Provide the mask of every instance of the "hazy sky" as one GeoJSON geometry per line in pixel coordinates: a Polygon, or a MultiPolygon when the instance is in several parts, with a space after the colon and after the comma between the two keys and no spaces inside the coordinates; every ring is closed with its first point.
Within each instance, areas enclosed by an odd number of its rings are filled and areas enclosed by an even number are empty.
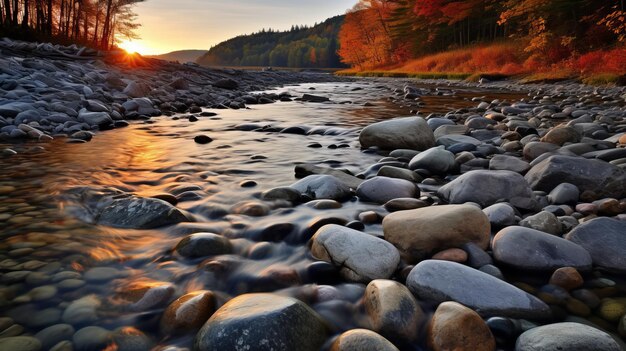
{"type": "Polygon", "coordinates": [[[327,18],[344,13],[355,4],[358,0],[148,0],[135,6],[135,12],[139,15],[138,20],[143,26],[139,31],[141,39],[135,42],[141,54],[155,54],[184,49],[207,49],[220,42],[240,34],[248,34],[264,28],[271,28],[281,30],[288,29],[294,24],[305,24],[310,25],[321,22],[327,18]]]}

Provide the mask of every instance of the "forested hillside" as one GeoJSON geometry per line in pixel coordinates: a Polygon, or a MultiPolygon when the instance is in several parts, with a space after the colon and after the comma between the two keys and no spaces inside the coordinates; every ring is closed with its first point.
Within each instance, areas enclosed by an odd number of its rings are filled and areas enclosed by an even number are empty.
{"type": "Polygon", "coordinates": [[[208,52],[207,50],[178,50],[180,51],[175,51],[164,54],[158,55],[151,55],[150,57],[168,61],[177,61],[181,63],[191,62],[195,62],[199,57],[208,52]]]}
{"type": "Polygon", "coordinates": [[[362,0],[348,13],[340,35],[340,54],[342,61],[360,70],[381,68],[388,69],[403,67],[412,71],[465,71],[470,73],[478,71],[494,71],[511,74],[544,69],[562,69],[580,72],[626,72],[626,16],[624,0],[505,0],[362,0]],[[432,57],[427,57],[437,53],[447,53],[432,57]]]}
{"type": "Polygon", "coordinates": [[[265,66],[303,68],[347,67],[341,63],[337,54],[338,46],[338,34],[345,16],[336,16],[312,27],[301,26],[294,26],[288,31],[263,30],[255,34],[239,36],[221,43],[214,47],[206,54],[199,58],[197,62],[202,65],[211,66],[265,66]]]}
{"type": "Polygon", "coordinates": [[[104,49],[109,49],[120,38],[136,38],[135,30],[140,26],[136,22],[136,15],[132,10],[133,5],[145,0],[19,0],[5,0],[0,2],[0,35],[29,40],[52,40],[56,42],[81,44],[104,49]]]}

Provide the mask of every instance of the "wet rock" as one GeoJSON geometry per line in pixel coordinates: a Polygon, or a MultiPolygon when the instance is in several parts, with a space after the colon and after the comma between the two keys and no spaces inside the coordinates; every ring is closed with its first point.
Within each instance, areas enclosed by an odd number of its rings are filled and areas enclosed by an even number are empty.
{"type": "Polygon", "coordinates": [[[428,150],[421,152],[412,159],[409,164],[409,168],[413,170],[418,169],[425,169],[435,174],[445,174],[456,166],[456,161],[453,153],[444,149],[444,146],[429,148],[428,150]]]}
{"type": "Polygon", "coordinates": [[[420,175],[413,171],[403,168],[396,167],[390,166],[382,166],[378,171],[376,175],[385,177],[402,179],[417,183],[421,182],[423,179],[420,175]]]}
{"type": "Polygon", "coordinates": [[[566,239],[583,247],[589,252],[593,260],[593,265],[612,272],[622,274],[626,273],[626,222],[615,219],[605,218],[596,218],[578,226],[565,236],[566,239]]]}
{"type": "Polygon", "coordinates": [[[516,219],[515,212],[514,208],[506,203],[498,203],[485,208],[483,211],[489,219],[489,221],[493,226],[497,228],[501,228],[506,226],[515,224],[516,219]]]}
{"type": "Polygon", "coordinates": [[[392,200],[391,200],[384,204],[385,209],[390,212],[409,210],[421,208],[430,206],[424,201],[418,199],[412,198],[397,198],[392,200]]]}
{"type": "Polygon", "coordinates": [[[206,135],[198,135],[194,137],[194,141],[199,144],[207,144],[212,142],[213,140],[212,138],[206,135]]]}
{"type": "Polygon", "coordinates": [[[304,94],[301,98],[301,100],[307,102],[320,103],[330,101],[330,100],[328,97],[320,96],[309,94],[304,94]]]}
{"type": "Polygon", "coordinates": [[[329,351],[400,351],[392,343],[380,335],[372,331],[365,329],[353,329],[341,334],[333,343],[329,351]]]}
{"type": "Polygon", "coordinates": [[[437,193],[444,199],[450,203],[457,204],[461,204],[467,202],[474,202],[479,204],[484,207],[491,205],[504,199],[517,207],[521,207],[528,206],[532,199],[532,191],[523,176],[517,173],[509,171],[491,171],[475,170],[464,174],[439,189],[437,193]]]}
{"type": "Polygon", "coordinates": [[[71,325],[67,324],[57,324],[44,329],[38,332],[35,336],[41,343],[43,350],[47,350],[51,348],[57,344],[63,341],[71,341],[74,334],[75,330],[71,325]]]}
{"type": "Polygon", "coordinates": [[[520,221],[519,225],[555,235],[560,235],[562,232],[562,224],[554,214],[546,211],[542,211],[534,215],[529,216],[520,221]]]}
{"type": "Polygon", "coordinates": [[[488,248],[490,237],[490,225],[487,216],[477,207],[470,205],[441,205],[406,211],[395,212],[385,217],[383,221],[383,227],[385,239],[392,243],[399,249],[403,259],[410,263],[418,262],[443,249],[458,247],[469,242],[473,242],[483,249],[488,248]]]}
{"type": "Polygon", "coordinates": [[[108,125],[113,123],[113,121],[109,114],[105,112],[86,112],[80,111],[78,118],[79,121],[89,124],[91,126],[103,126],[108,125]]]}
{"type": "Polygon", "coordinates": [[[577,186],[569,183],[561,183],[554,188],[548,195],[548,199],[550,203],[558,205],[563,204],[576,204],[580,196],[580,192],[577,186]]]}
{"type": "Polygon", "coordinates": [[[351,197],[352,196],[352,192],[349,186],[343,183],[340,179],[330,175],[310,175],[291,185],[290,187],[314,199],[329,199],[341,201],[351,197]]]}
{"type": "Polygon", "coordinates": [[[489,170],[504,170],[511,171],[522,174],[526,173],[531,168],[530,164],[518,158],[512,156],[504,155],[497,155],[490,159],[489,166],[489,170]]]}
{"type": "Polygon", "coordinates": [[[550,234],[529,228],[514,226],[510,226],[498,232],[493,241],[493,254],[496,261],[521,270],[534,271],[551,271],[563,267],[573,267],[580,270],[589,271],[592,263],[590,254],[582,247],[572,242],[550,234]]]}
{"type": "Polygon", "coordinates": [[[110,331],[106,329],[100,327],[94,326],[89,326],[79,330],[74,334],[73,339],[74,349],[77,351],[92,351],[103,350],[110,344],[112,339],[112,335],[110,331]]]}
{"type": "Polygon", "coordinates": [[[376,146],[382,149],[390,150],[401,149],[426,150],[435,145],[435,139],[432,131],[424,119],[417,117],[408,117],[404,118],[399,118],[376,123],[368,126],[361,131],[359,138],[362,147],[366,148],[376,146]]]}
{"type": "Polygon", "coordinates": [[[149,351],[152,349],[153,343],[149,337],[139,330],[133,327],[121,327],[112,332],[111,336],[112,342],[117,348],[117,351],[149,351]]]}
{"type": "Polygon", "coordinates": [[[607,197],[620,198],[626,197],[626,171],[607,162],[579,157],[554,155],[549,157],[535,165],[526,175],[525,178],[533,189],[549,192],[562,183],[569,183],[575,185],[581,192],[590,191],[594,193],[599,197],[603,196],[607,197]]]}
{"type": "Polygon", "coordinates": [[[413,198],[419,196],[420,192],[418,187],[412,182],[402,179],[383,177],[377,176],[365,181],[358,187],[356,192],[358,197],[363,201],[383,204],[391,200],[398,198],[413,198]]]}
{"type": "Polygon", "coordinates": [[[17,336],[13,337],[0,338],[0,350],[23,351],[38,351],[42,349],[42,346],[39,340],[33,337],[27,336],[17,336]]]}
{"type": "Polygon", "coordinates": [[[455,262],[462,263],[466,262],[468,258],[468,254],[464,250],[456,248],[450,248],[452,249],[447,249],[439,252],[432,256],[432,259],[439,260],[443,260],[455,262]]]}
{"type": "Polygon", "coordinates": [[[91,283],[105,283],[124,276],[123,272],[115,268],[111,267],[94,267],[86,271],[84,276],[85,280],[91,283]]]}
{"type": "Polygon", "coordinates": [[[76,188],[69,191],[68,197],[75,201],[67,210],[88,222],[108,226],[122,228],[145,229],[155,228],[182,222],[189,220],[182,212],[165,201],[152,198],[144,198],[112,189],[97,190],[89,188],[76,188]]]}
{"type": "Polygon", "coordinates": [[[468,308],[456,302],[444,302],[438,306],[429,324],[428,331],[428,344],[431,349],[435,351],[452,350],[483,351],[494,351],[496,347],[496,342],[489,328],[479,314],[468,308]]]}
{"type": "Polygon", "coordinates": [[[582,286],[585,281],[576,268],[570,267],[563,267],[558,269],[554,272],[550,278],[549,283],[550,284],[561,287],[566,290],[570,290],[578,288],[582,286]]]}
{"type": "Polygon", "coordinates": [[[69,305],[63,313],[62,320],[65,323],[73,325],[81,325],[97,321],[99,319],[97,311],[101,304],[98,298],[94,296],[86,296],[70,303],[69,305]]]}
{"type": "Polygon", "coordinates": [[[260,217],[265,216],[269,214],[271,210],[267,204],[258,202],[250,201],[240,203],[236,204],[231,208],[231,212],[236,214],[240,214],[255,217],[260,217]]]}
{"type": "Polygon", "coordinates": [[[141,282],[134,282],[124,286],[117,294],[116,297],[119,298],[125,309],[135,312],[144,312],[156,308],[164,306],[169,301],[175,290],[175,288],[172,284],[163,282],[139,281],[141,282]]]}
{"type": "Polygon", "coordinates": [[[338,225],[331,224],[324,226],[317,231],[311,240],[311,252],[313,256],[321,260],[332,263],[339,268],[341,276],[351,281],[366,283],[375,279],[388,278],[395,272],[400,260],[400,256],[396,248],[386,241],[371,235],[338,225]]]}
{"type": "Polygon", "coordinates": [[[261,200],[271,201],[284,200],[292,202],[298,202],[301,197],[301,193],[297,190],[293,188],[289,187],[277,187],[266,191],[261,194],[261,200]]]}
{"type": "Polygon", "coordinates": [[[533,296],[501,280],[490,275],[458,263],[434,260],[427,260],[420,263],[413,268],[407,278],[407,286],[419,299],[433,302],[456,301],[476,311],[483,316],[501,316],[515,318],[541,319],[550,316],[550,309],[546,304],[533,296]]]}
{"type": "Polygon", "coordinates": [[[194,348],[199,351],[248,349],[261,350],[290,350],[315,351],[319,350],[326,339],[327,333],[325,324],[316,313],[303,303],[292,298],[271,294],[245,294],[232,299],[218,310],[204,325],[196,336],[194,348]]]}
{"type": "Polygon", "coordinates": [[[563,350],[574,351],[585,351],[589,350],[604,351],[617,351],[621,350],[620,346],[615,342],[611,336],[598,329],[579,323],[564,322],[566,323],[555,323],[531,329],[523,333],[518,339],[515,346],[515,351],[559,351],[563,350]]]}
{"type": "Polygon", "coordinates": [[[160,324],[160,329],[162,333],[166,335],[190,333],[199,329],[211,316],[215,312],[217,305],[216,296],[210,291],[195,291],[179,298],[169,305],[163,314],[160,324]]]}
{"type": "Polygon", "coordinates": [[[233,249],[232,245],[228,239],[220,235],[212,233],[195,233],[183,238],[177,245],[175,249],[181,256],[190,258],[199,257],[213,256],[227,254],[231,253],[233,249]]]}
{"type": "Polygon", "coordinates": [[[566,143],[576,143],[581,140],[582,136],[574,127],[563,126],[559,126],[550,130],[540,141],[555,144],[561,146],[566,143]]]}

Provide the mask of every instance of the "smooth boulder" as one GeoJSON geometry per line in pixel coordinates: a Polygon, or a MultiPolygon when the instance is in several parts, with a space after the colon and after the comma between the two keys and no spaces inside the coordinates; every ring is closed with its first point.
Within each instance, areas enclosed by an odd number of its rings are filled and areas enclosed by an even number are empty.
{"type": "Polygon", "coordinates": [[[350,187],[342,182],[340,179],[331,175],[310,175],[289,186],[295,189],[313,199],[329,199],[341,201],[346,199],[352,196],[352,192],[350,187]]]}
{"type": "Polygon", "coordinates": [[[356,191],[358,197],[363,201],[372,202],[382,204],[397,198],[413,198],[419,196],[420,192],[418,187],[413,182],[402,179],[377,176],[367,180],[360,184],[356,191]]]}
{"type": "Polygon", "coordinates": [[[472,310],[456,302],[442,302],[436,310],[429,324],[428,331],[428,344],[431,349],[435,351],[455,350],[456,351],[493,351],[496,347],[496,342],[489,328],[479,314],[472,310]]]}
{"type": "Polygon", "coordinates": [[[551,314],[550,308],[543,302],[535,297],[506,282],[488,274],[461,264],[452,262],[435,260],[426,260],[418,264],[412,269],[407,278],[407,285],[411,292],[421,300],[439,303],[447,301],[456,301],[474,310],[484,317],[497,316],[516,318],[539,319],[548,318],[551,314]]]}
{"type": "Polygon", "coordinates": [[[493,239],[493,255],[496,261],[517,269],[528,271],[550,272],[563,267],[572,267],[582,271],[590,271],[592,264],[591,256],[584,248],[572,242],[551,234],[529,228],[518,226],[510,226],[499,231],[493,239]]]}
{"type": "Polygon", "coordinates": [[[438,147],[434,147],[420,153],[414,157],[412,159],[409,163],[409,167],[411,170],[420,169],[425,169],[436,174],[445,174],[456,166],[455,155],[451,152],[446,150],[442,145],[438,147]]]}
{"type": "Polygon", "coordinates": [[[386,216],[383,221],[384,238],[397,247],[405,261],[412,263],[422,260],[439,251],[450,248],[457,248],[469,242],[476,243],[481,249],[488,249],[490,237],[490,223],[488,217],[477,206],[467,205],[442,205],[395,212],[386,216]]]}
{"type": "Polygon", "coordinates": [[[515,351],[587,351],[591,350],[598,351],[620,351],[621,347],[617,343],[610,335],[598,329],[580,323],[568,322],[563,322],[537,327],[529,330],[520,335],[516,342],[515,351]]]}
{"type": "Polygon", "coordinates": [[[368,283],[372,280],[389,278],[395,271],[400,261],[400,255],[395,247],[390,243],[374,236],[352,229],[333,224],[322,226],[315,234],[310,241],[312,255],[316,258],[333,264],[339,268],[340,273],[345,279],[356,282],[368,283]]]}
{"type": "Polygon", "coordinates": [[[325,324],[317,314],[301,301],[288,297],[272,294],[247,294],[238,296],[227,303],[215,312],[199,331],[195,338],[194,349],[200,351],[245,350],[291,350],[316,351],[320,349],[327,337],[327,329],[325,324]]]}
{"type": "Polygon", "coordinates": [[[600,217],[581,224],[580,224],[564,237],[566,239],[583,247],[590,253],[593,261],[593,265],[614,273],[622,274],[626,274],[626,222],[615,219],[600,217]]]}
{"type": "Polygon", "coordinates": [[[399,351],[396,346],[382,336],[370,330],[364,329],[353,329],[342,334],[335,340],[331,346],[330,351],[399,351]]]}
{"type": "Polygon", "coordinates": [[[435,140],[433,132],[424,119],[419,117],[404,117],[375,123],[364,128],[361,132],[359,138],[362,147],[366,148],[374,146],[387,150],[404,149],[421,150],[427,150],[435,145],[435,140]]]}
{"type": "Polygon", "coordinates": [[[437,193],[444,199],[450,203],[455,204],[460,204],[468,202],[474,202],[486,207],[501,201],[507,201],[516,206],[523,207],[530,206],[532,201],[533,196],[531,188],[522,175],[518,173],[510,171],[497,171],[475,170],[466,173],[440,188],[437,193]]]}
{"type": "Polygon", "coordinates": [[[390,340],[404,340],[409,341],[414,340],[418,337],[418,332],[425,320],[425,316],[420,306],[407,287],[400,283],[389,280],[380,279],[370,282],[367,286],[364,294],[363,303],[373,329],[390,340]]]}
{"type": "Polygon", "coordinates": [[[575,185],[581,192],[588,191],[594,192],[598,198],[605,197],[622,198],[626,197],[626,171],[619,167],[604,161],[579,157],[554,155],[547,158],[536,164],[525,176],[532,189],[549,192],[562,183],[569,183],[575,185]]]}

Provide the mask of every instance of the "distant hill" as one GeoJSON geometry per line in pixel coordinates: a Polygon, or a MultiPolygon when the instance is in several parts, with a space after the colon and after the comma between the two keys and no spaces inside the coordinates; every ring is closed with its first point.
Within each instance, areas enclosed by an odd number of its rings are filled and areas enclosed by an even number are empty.
{"type": "Polygon", "coordinates": [[[153,55],[148,57],[169,61],[177,61],[181,63],[191,62],[195,62],[201,56],[208,52],[208,50],[182,50],[178,51],[175,51],[168,53],[160,55],[153,55]]]}
{"type": "Polygon", "coordinates": [[[293,26],[290,31],[283,31],[263,30],[257,33],[239,36],[221,43],[213,47],[205,54],[200,57],[196,62],[206,66],[261,66],[303,68],[330,68],[347,67],[341,63],[337,54],[338,46],[338,34],[345,16],[336,16],[312,27],[293,26]]]}

